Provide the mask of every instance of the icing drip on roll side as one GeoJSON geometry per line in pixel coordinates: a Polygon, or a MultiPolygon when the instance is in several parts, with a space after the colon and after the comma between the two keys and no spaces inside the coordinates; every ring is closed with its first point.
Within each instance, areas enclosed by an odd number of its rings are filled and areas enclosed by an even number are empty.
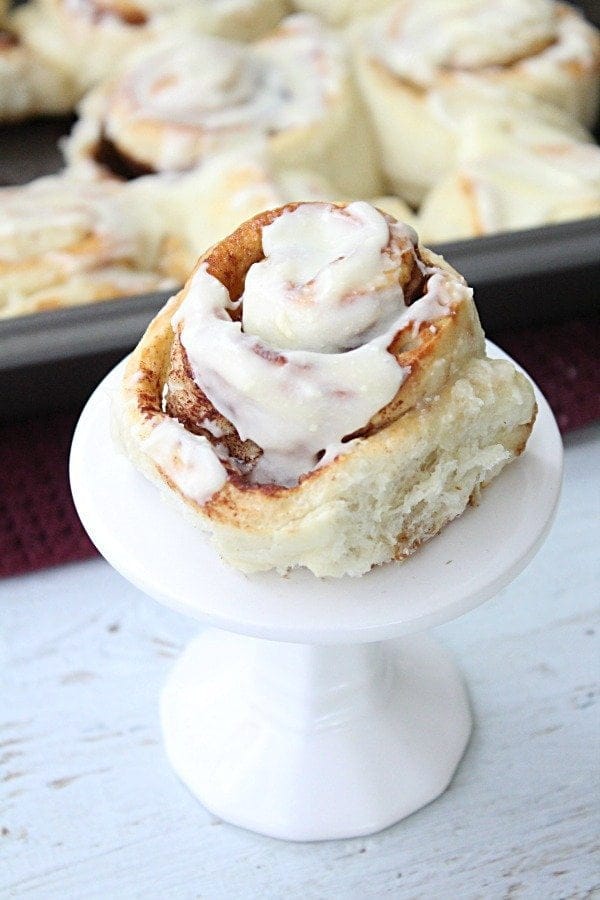
{"type": "Polygon", "coordinates": [[[219,460],[211,444],[206,438],[189,432],[181,423],[174,419],[164,418],[153,429],[143,442],[142,447],[161,467],[168,478],[181,490],[183,494],[201,505],[205,504],[225,483],[228,473],[219,460]]]}
{"type": "Polygon", "coordinates": [[[348,435],[357,431],[393,399],[408,373],[387,350],[397,333],[411,323],[447,315],[453,302],[471,293],[469,288],[446,272],[431,267],[432,292],[406,306],[400,281],[403,259],[408,251],[415,260],[415,234],[405,226],[392,223],[366,203],[353,203],[342,209],[325,203],[304,205],[284,212],[263,230],[264,260],[250,267],[247,276],[248,296],[233,304],[224,285],[201,266],[188,287],[188,293],[172,321],[186,352],[195,382],[217,410],[233,424],[242,440],[252,439],[263,451],[250,476],[250,481],[291,486],[316,466],[321,455],[348,435]],[[259,312],[261,293],[267,306],[272,303],[281,311],[286,303],[299,305],[292,317],[301,337],[285,347],[259,331],[250,333],[248,323],[231,319],[230,314],[250,297],[253,314],[264,324],[266,317],[259,312]],[[303,257],[286,263],[285,254],[294,255],[297,238],[304,244],[320,216],[319,235],[329,234],[325,249],[317,236],[303,257]],[[306,339],[311,349],[296,346],[306,339]],[[325,337],[319,347],[317,337],[319,331],[325,337]],[[369,273],[366,283],[360,273],[369,273]]]}

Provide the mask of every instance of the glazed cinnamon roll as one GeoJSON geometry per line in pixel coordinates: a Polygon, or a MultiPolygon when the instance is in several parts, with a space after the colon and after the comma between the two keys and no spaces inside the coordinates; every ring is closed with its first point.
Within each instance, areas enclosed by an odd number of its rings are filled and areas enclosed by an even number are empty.
{"type": "Polygon", "coordinates": [[[419,245],[414,231],[364,202],[291,204],[256,216],[203,255],[184,289],[155,318],[128,363],[114,411],[120,441],[136,465],[202,527],[208,530],[224,560],[246,572],[306,566],[319,576],[360,575],[377,564],[407,556],[477,498],[480,489],[524,448],[536,412],[531,386],[508,362],[486,360],[483,336],[468,285],[444,260],[419,245]]]}
{"type": "MultiPolygon", "coordinates": [[[[420,202],[425,191],[452,165],[457,142],[473,120],[484,117],[488,127],[494,127],[495,116],[514,109],[513,117],[536,115],[535,103],[511,99],[516,91],[560,107],[588,127],[595,120],[598,104],[600,65],[600,34],[570,6],[546,0],[449,0],[441,5],[433,0],[402,0],[355,30],[357,75],[381,144],[384,167],[395,189],[411,202],[420,202]]],[[[547,107],[538,114],[547,117],[547,107]]]]}
{"type": "Polygon", "coordinates": [[[77,82],[79,94],[111,76],[124,55],[136,48],[157,40],[170,30],[176,29],[197,34],[209,33],[240,40],[253,40],[274,27],[286,12],[286,0],[227,0],[221,3],[210,0],[73,0],[30,0],[26,5],[18,9],[14,16],[15,26],[23,37],[43,56],[66,69],[77,82]]]}
{"type": "Polygon", "coordinates": [[[59,65],[55,65],[41,56],[25,41],[18,34],[9,22],[0,26],[0,121],[8,122],[17,121],[39,115],[54,115],[68,112],[72,110],[79,95],[72,77],[59,65]]]}
{"type": "Polygon", "coordinates": [[[39,179],[27,185],[0,189],[0,317],[5,318],[35,312],[172,288],[177,282],[157,273],[157,246],[132,214],[133,208],[139,208],[127,191],[119,186],[86,184],[61,175],[39,179]]]}
{"type": "Polygon", "coordinates": [[[525,147],[509,144],[471,159],[438,183],[425,199],[420,211],[420,225],[424,240],[434,243],[482,236],[499,232],[523,229],[565,221],[600,216],[600,147],[590,144],[541,142],[536,146],[525,147]]]}
{"type": "Polygon", "coordinates": [[[322,28],[314,18],[297,16],[288,18],[277,31],[252,46],[209,38],[173,38],[132,59],[118,78],[89,97],[83,104],[81,119],[65,149],[70,166],[127,179],[154,172],[191,170],[211,157],[259,138],[265,139],[275,168],[309,168],[329,179],[343,192],[370,196],[380,187],[374,147],[354,90],[340,41],[322,28]]]}

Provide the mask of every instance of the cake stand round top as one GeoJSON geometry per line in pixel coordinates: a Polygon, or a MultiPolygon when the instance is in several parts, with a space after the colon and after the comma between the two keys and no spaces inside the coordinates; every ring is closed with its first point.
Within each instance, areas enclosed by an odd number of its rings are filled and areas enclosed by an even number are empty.
{"type": "MultiPolygon", "coordinates": [[[[483,492],[479,507],[468,509],[406,561],[379,566],[360,578],[319,579],[303,568],[281,576],[273,572],[245,575],[223,563],[205,534],[173,508],[114,445],[110,425],[112,393],[123,370],[123,362],[110,373],[91,396],[77,427],[71,452],[71,484],[78,513],[92,540],[108,561],[130,581],[163,604],[201,621],[230,631],[274,640],[317,644],[363,642],[386,639],[426,629],[467,612],[509,583],[530,562],[549,530],[559,498],[562,473],[562,442],[553,416],[543,396],[537,391],[538,417],[524,455],[507,467],[483,492]]],[[[495,346],[488,345],[489,356],[505,356],[495,346]]]]}

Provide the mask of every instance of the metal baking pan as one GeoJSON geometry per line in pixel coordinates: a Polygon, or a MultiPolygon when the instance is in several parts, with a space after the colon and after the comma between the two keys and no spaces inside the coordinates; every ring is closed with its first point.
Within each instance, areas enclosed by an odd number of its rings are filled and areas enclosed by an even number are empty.
{"type": "MultiPolygon", "coordinates": [[[[437,248],[474,285],[477,304],[484,327],[491,336],[500,331],[595,314],[598,308],[600,277],[600,218],[595,218],[443,245],[437,248]]],[[[95,305],[56,310],[0,322],[0,369],[3,389],[0,395],[0,421],[30,416],[39,412],[80,407],[103,375],[134,346],[151,318],[170,295],[164,292],[146,296],[108,301],[95,305]]]]}

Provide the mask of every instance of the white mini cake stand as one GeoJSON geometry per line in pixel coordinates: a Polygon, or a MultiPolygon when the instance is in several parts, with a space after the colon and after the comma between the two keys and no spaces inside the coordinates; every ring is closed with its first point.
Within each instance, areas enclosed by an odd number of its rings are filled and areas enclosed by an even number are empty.
{"type": "Polygon", "coordinates": [[[420,632],[467,612],[511,581],[532,558],[549,530],[561,488],[562,444],[548,403],[538,393],[539,415],[524,456],[509,466],[484,492],[479,508],[468,510],[406,562],[381,566],[362,578],[318,579],[304,569],[282,577],[269,573],[247,577],[222,563],[204,535],[159,496],[159,492],[115,449],[110,434],[111,392],[119,377],[122,364],[96,390],[81,416],[72,447],[71,480],[77,510],[96,547],[121,574],[157,600],[210,626],[188,646],[169,677],[162,696],[161,713],[166,751],[177,774],[209,810],[227,821],[280,839],[299,840],[345,838],[377,832],[420,808],[444,792],[465,750],[472,724],[466,693],[458,670],[441,647],[420,632]]]}

